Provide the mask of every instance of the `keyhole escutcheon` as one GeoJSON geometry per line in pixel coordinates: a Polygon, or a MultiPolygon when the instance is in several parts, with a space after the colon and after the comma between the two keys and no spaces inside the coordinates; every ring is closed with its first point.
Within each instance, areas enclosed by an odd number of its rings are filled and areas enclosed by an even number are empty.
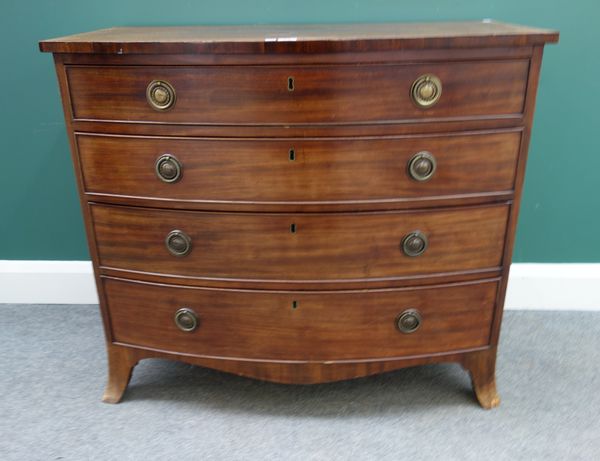
{"type": "Polygon", "coordinates": [[[290,92],[294,91],[295,87],[295,83],[294,78],[293,76],[289,76],[287,82],[287,88],[290,92]]]}

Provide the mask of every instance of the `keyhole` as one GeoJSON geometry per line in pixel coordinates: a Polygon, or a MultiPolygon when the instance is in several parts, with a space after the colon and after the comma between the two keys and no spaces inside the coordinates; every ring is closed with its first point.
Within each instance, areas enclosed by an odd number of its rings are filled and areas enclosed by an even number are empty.
{"type": "Polygon", "coordinates": [[[293,308],[291,309],[296,309],[298,306],[298,302],[295,300],[293,300],[292,303],[291,307],[293,308]]]}
{"type": "Polygon", "coordinates": [[[287,87],[289,92],[294,91],[294,77],[290,76],[289,78],[288,76],[288,85],[287,87]]]}
{"type": "Polygon", "coordinates": [[[290,148],[289,151],[289,160],[291,161],[295,161],[296,157],[295,153],[295,149],[294,148],[290,148]]]}
{"type": "Polygon", "coordinates": [[[290,232],[292,233],[296,233],[296,224],[294,223],[293,222],[290,226],[290,232]]]}

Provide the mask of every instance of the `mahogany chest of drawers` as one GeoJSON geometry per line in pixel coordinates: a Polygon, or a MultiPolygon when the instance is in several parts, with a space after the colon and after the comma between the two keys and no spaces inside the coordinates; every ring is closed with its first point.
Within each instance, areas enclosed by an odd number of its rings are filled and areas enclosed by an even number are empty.
{"type": "Polygon", "coordinates": [[[353,378],[426,363],[459,362],[471,375],[475,393],[483,408],[499,404],[495,386],[495,360],[543,46],[558,39],[557,32],[485,21],[468,23],[150,28],[117,28],[43,41],[41,51],[53,51],[100,300],[108,349],[109,375],[104,401],[119,402],[137,361],[153,357],[169,358],[259,379],[285,383],[317,383],[353,378]]]}

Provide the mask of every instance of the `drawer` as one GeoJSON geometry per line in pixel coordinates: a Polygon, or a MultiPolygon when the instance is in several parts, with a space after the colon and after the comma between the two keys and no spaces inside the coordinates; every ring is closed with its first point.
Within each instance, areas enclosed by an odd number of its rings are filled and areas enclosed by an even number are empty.
{"type": "Polygon", "coordinates": [[[96,194],[202,203],[251,204],[329,204],[403,201],[416,199],[467,196],[512,190],[521,136],[520,130],[497,133],[401,137],[378,139],[359,139],[355,138],[310,140],[206,139],[96,135],[81,134],[77,136],[78,150],[86,192],[96,194]],[[419,159],[434,168],[431,176],[418,170],[419,159]],[[157,171],[157,164],[167,168],[161,177],[157,171]]]}
{"type": "Polygon", "coordinates": [[[320,282],[330,280],[374,280],[493,268],[501,265],[504,237],[509,209],[508,205],[449,209],[437,211],[343,213],[270,214],[266,213],[221,213],[159,210],[90,204],[100,267],[168,275],[219,280],[320,282]],[[419,252],[426,239],[427,247],[419,256],[408,256],[405,252],[419,252]],[[172,252],[185,255],[173,255],[166,246],[167,239],[172,252]]]}
{"type": "Polygon", "coordinates": [[[312,361],[384,358],[447,352],[484,346],[488,344],[497,288],[496,281],[430,288],[374,290],[331,292],[276,292],[211,289],[148,284],[104,278],[103,285],[107,299],[113,338],[115,342],[180,353],[217,357],[230,357],[263,360],[291,360],[312,361]],[[192,310],[179,314],[181,327],[189,329],[194,327],[193,316],[197,322],[193,331],[182,331],[175,321],[175,315],[182,308],[192,310]],[[405,331],[399,329],[398,320],[405,331]]]}
{"type": "Polygon", "coordinates": [[[522,113],[529,66],[528,59],[409,64],[318,65],[210,66],[67,66],[67,72],[73,119],[192,124],[264,125],[369,123],[448,118],[465,118],[516,115],[522,113]],[[427,84],[427,102],[440,95],[436,103],[425,109],[416,105],[411,97],[413,85],[423,75],[432,75],[439,79],[436,89],[427,84]],[[165,110],[157,110],[149,103],[147,93],[156,88],[151,82],[162,82],[154,100],[171,106],[165,110]]]}

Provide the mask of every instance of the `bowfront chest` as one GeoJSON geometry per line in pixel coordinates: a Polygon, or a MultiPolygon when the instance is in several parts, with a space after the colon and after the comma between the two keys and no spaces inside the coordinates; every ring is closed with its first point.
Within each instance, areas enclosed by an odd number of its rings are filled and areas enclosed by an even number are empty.
{"type": "Polygon", "coordinates": [[[557,32],[491,22],[464,23],[150,28],[115,28],[40,42],[41,51],[53,52],[99,295],[108,351],[109,375],[104,401],[119,402],[136,363],[143,358],[169,358],[254,378],[284,383],[317,383],[360,377],[414,365],[438,362],[459,362],[471,375],[475,394],[482,407],[496,407],[495,360],[543,47],[559,38],[557,32]]]}

